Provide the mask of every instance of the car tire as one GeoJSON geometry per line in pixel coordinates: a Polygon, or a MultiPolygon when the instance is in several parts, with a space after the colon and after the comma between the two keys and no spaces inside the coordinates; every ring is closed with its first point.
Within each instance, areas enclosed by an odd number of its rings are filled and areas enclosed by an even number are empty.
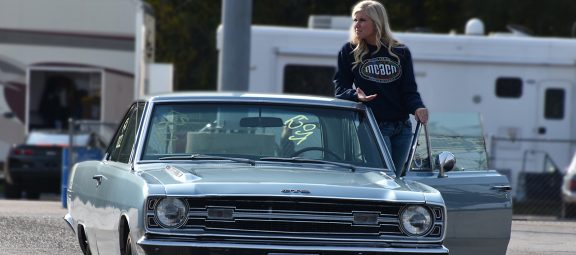
{"type": "Polygon", "coordinates": [[[129,232],[126,239],[125,248],[123,255],[137,255],[136,250],[132,241],[131,235],[130,232],[129,232]]]}
{"type": "Polygon", "coordinates": [[[567,219],[572,218],[576,218],[576,205],[574,204],[567,203],[563,201],[562,202],[562,213],[561,217],[567,219]]]}
{"type": "Polygon", "coordinates": [[[20,199],[22,196],[22,192],[21,188],[17,185],[14,185],[8,182],[5,182],[4,193],[5,191],[5,198],[8,199],[20,199]]]}
{"type": "Polygon", "coordinates": [[[79,245],[84,255],[91,255],[91,252],[89,242],[87,238],[87,236],[83,227],[79,227],[78,239],[79,245]]]}
{"type": "Polygon", "coordinates": [[[35,200],[39,200],[40,196],[40,192],[33,190],[26,190],[26,196],[24,196],[28,199],[35,200]]]}

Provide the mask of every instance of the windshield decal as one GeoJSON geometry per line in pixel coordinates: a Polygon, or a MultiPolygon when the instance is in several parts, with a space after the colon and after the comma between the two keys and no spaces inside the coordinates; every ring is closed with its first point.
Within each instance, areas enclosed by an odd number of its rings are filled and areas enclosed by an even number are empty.
{"type": "Polygon", "coordinates": [[[311,123],[305,124],[302,120],[308,120],[308,117],[302,115],[298,115],[285,121],[284,125],[285,124],[289,129],[294,131],[294,135],[290,136],[288,139],[292,141],[297,141],[296,145],[300,145],[304,141],[311,135],[313,134],[315,129],[316,129],[316,125],[311,123]]]}

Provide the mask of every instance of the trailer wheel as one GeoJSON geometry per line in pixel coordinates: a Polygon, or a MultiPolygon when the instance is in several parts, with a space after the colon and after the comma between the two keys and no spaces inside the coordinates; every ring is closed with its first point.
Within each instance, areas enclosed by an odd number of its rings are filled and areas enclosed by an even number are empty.
{"type": "Polygon", "coordinates": [[[18,185],[14,185],[8,182],[5,182],[4,189],[5,194],[5,198],[10,199],[20,199],[22,196],[22,190],[18,185]]]}

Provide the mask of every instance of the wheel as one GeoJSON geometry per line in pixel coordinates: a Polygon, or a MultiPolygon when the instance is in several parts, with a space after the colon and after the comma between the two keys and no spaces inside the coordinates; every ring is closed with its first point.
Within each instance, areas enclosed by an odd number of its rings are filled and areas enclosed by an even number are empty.
{"type": "Polygon", "coordinates": [[[134,246],[134,244],[131,237],[130,232],[129,232],[126,239],[125,249],[123,255],[137,255],[136,250],[134,246]]]}
{"type": "Polygon", "coordinates": [[[303,149],[302,149],[292,153],[291,157],[296,157],[301,154],[305,152],[312,151],[321,151],[329,155],[335,159],[337,160],[341,160],[341,158],[335,153],[326,148],[320,147],[308,147],[303,149]]]}
{"type": "Polygon", "coordinates": [[[39,200],[40,196],[40,192],[36,190],[26,190],[25,195],[26,193],[25,197],[28,199],[33,200],[39,200]]]}
{"type": "Polygon", "coordinates": [[[575,218],[576,216],[576,205],[574,204],[567,203],[564,201],[562,201],[562,205],[561,210],[562,210],[561,214],[561,218],[569,219],[571,218],[575,218]]]}
{"type": "Polygon", "coordinates": [[[5,198],[8,199],[20,199],[22,196],[22,192],[20,187],[16,185],[14,185],[8,182],[5,182],[5,186],[4,188],[5,194],[5,198]]]}
{"type": "Polygon", "coordinates": [[[91,255],[90,245],[89,244],[85,231],[83,227],[79,226],[79,230],[78,237],[79,245],[84,255],[91,255]]]}

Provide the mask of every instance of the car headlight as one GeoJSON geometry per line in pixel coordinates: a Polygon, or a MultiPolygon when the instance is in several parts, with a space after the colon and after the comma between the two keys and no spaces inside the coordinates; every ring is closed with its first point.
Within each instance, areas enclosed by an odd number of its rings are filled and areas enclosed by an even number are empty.
{"type": "Polygon", "coordinates": [[[155,209],[155,216],[158,222],[162,227],[169,228],[177,228],[181,226],[186,223],[187,217],[188,207],[185,201],[181,199],[168,197],[169,198],[163,198],[157,205],[155,209]]]}
{"type": "Polygon", "coordinates": [[[431,228],[433,224],[432,216],[430,212],[426,207],[418,205],[412,205],[404,208],[400,215],[400,219],[401,227],[406,234],[413,236],[418,236],[426,234],[431,228]]]}

